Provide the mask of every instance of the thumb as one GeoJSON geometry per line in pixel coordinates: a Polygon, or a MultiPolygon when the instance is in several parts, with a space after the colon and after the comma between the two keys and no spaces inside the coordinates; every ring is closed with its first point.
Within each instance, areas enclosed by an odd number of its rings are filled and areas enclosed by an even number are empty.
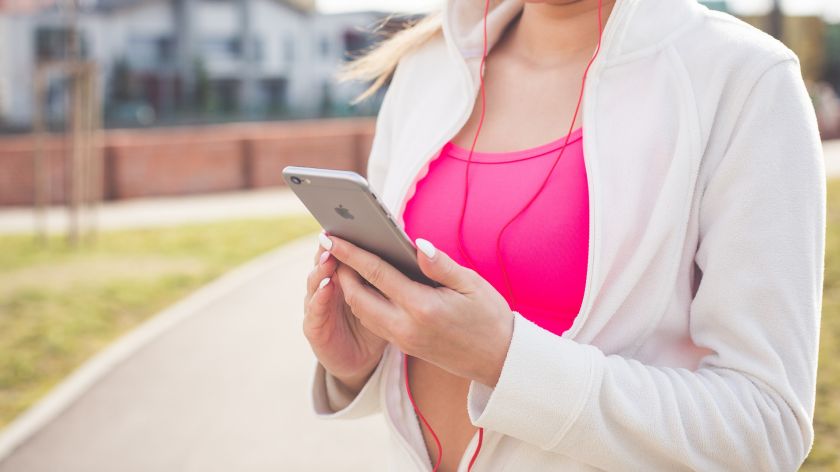
{"type": "Polygon", "coordinates": [[[474,291],[475,287],[475,273],[470,269],[460,265],[444,252],[438,249],[428,240],[418,237],[415,241],[416,245],[419,250],[417,256],[419,267],[424,274],[431,279],[461,293],[469,293],[474,291]]]}

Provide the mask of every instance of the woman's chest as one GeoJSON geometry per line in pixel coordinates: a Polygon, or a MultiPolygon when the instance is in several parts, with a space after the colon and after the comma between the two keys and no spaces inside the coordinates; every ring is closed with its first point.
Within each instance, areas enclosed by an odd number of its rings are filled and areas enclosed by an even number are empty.
{"type": "Polygon", "coordinates": [[[535,148],[507,153],[474,153],[449,143],[429,165],[426,171],[415,176],[415,190],[408,200],[403,215],[406,233],[413,238],[422,237],[431,241],[461,265],[474,269],[505,297],[512,308],[543,327],[559,335],[569,327],[579,311],[586,277],[589,240],[589,211],[586,173],[581,149],[582,129],[535,148]]]}
{"type": "MultiPolygon", "coordinates": [[[[645,336],[651,321],[659,317],[667,292],[636,295],[645,288],[638,286],[628,291],[625,281],[644,269],[652,286],[669,286],[680,268],[674,260],[685,245],[692,202],[697,196],[702,147],[701,134],[696,112],[668,63],[660,57],[642,60],[593,75],[598,79],[589,81],[581,107],[582,127],[587,131],[581,143],[585,154],[580,161],[586,172],[589,213],[589,258],[579,314],[567,333],[576,340],[593,343],[613,353],[633,348],[609,339],[634,339],[645,336]],[[610,322],[625,316],[634,320],[631,325],[610,322]],[[625,302],[633,295],[640,302],[625,309],[625,302]],[[629,82],[625,78],[633,75],[646,78],[629,82]],[[617,326],[617,333],[604,333],[617,326]]],[[[453,77],[450,85],[440,84],[440,93],[425,95],[404,106],[405,113],[390,138],[379,148],[389,156],[388,174],[379,183],[383,200],[399,221],[408,200],[412,196],[412,180],[422,176],[441,148],[456,135],[470,115],[472,97],[453,77]]],[[[534,121],[520,123],[515,132],[526,128],[534,121]]],[[[446,204],[457,207],[457,197],[446,204]]],[[[554,217],[543,222],[558,221],[554,217]]]]}

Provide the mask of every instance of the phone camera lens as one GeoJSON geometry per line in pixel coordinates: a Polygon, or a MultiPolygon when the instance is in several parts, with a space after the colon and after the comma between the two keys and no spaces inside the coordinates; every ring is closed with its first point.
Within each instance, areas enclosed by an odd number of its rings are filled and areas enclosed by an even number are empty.
{"type": "Polygon", "coordinates": [[[296,176],[292,176],[291,179],[292,182],[296,184],[300,184],[301,183],[301,179],[300,178],[296,176]]]}

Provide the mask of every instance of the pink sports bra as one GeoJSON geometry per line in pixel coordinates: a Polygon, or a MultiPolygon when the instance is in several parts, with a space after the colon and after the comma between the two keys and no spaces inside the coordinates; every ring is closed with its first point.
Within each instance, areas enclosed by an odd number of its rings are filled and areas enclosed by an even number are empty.
{"type": "MultiPolygon", "coordinates": [[[[583,160],[582,127],[571,133],[568,146],[551,174],[545,188],[533,203],[504,232],[501,243],[502,256],[517,306],[513,306],[496,254],[496,239],[503,226],[522,209],[539,189],[565,141],[567,136],[537,147],[513,152],[473,152],[469,173],[469,194],[465,211],[463,230],[464,249],[476,265],[475,269],[506,298],[512,309],[547,330],[559,335],[570,327],[579,311],[584,291],[588,258],[589,218],[587,178],[583,160]]],[[[464,191],[464,177],[469,151],[450,142],[416,175],[405,203],[403,217],[406,233],[413,239],[421,237],[430,241],[460,264],[469,266],[458,250],[457,232],[464,191]]]]}

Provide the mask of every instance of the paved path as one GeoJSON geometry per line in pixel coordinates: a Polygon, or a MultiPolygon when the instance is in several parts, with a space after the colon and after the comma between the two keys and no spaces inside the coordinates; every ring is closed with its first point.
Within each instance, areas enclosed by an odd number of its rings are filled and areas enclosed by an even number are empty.
{"type": "Polygon", "coordinates": [[[188,317],[142,348],[93,386],[88,392],[0,464],[0,472],[134,472],[368,471],[385,469],[383,454],[387,438],[383,419],[379,415],[357,421],[323,420],[313,416],[309,401],[311,376],[316,362],[300,329],[305,281],[303,275],[309,270],[317,244],[315,236],[307,236],[278,251],[263,270],[240,288],[216,299],[196,316],[188,317]]]}
{"type": "MultiPolygon", "coordinates": [[[[273,189],[192,196],[147,198],[103,203],[96,216],[99,228],[104,230],[128,228],[174,226],[186,223],[214,221],[235,218],[266,217],[300,213],[305,215],[306,209],[288,188],[273,189]]],[[[0,209],[0,234],[33,232],[35,225],[34,213],[31,208],[18,207],[12,208],[0,209]]],[[[50,207],[47,213],[48,232],[53,233],[64,231],[67,225],[68,213],[64,207],[50,207]]]]}
{"type": "Polygon", "coordinates": [[[840,140],[824,141],[824,151],[826,167],[826,173],[828,177],[835,177],[840,176],[840,140]]]}

